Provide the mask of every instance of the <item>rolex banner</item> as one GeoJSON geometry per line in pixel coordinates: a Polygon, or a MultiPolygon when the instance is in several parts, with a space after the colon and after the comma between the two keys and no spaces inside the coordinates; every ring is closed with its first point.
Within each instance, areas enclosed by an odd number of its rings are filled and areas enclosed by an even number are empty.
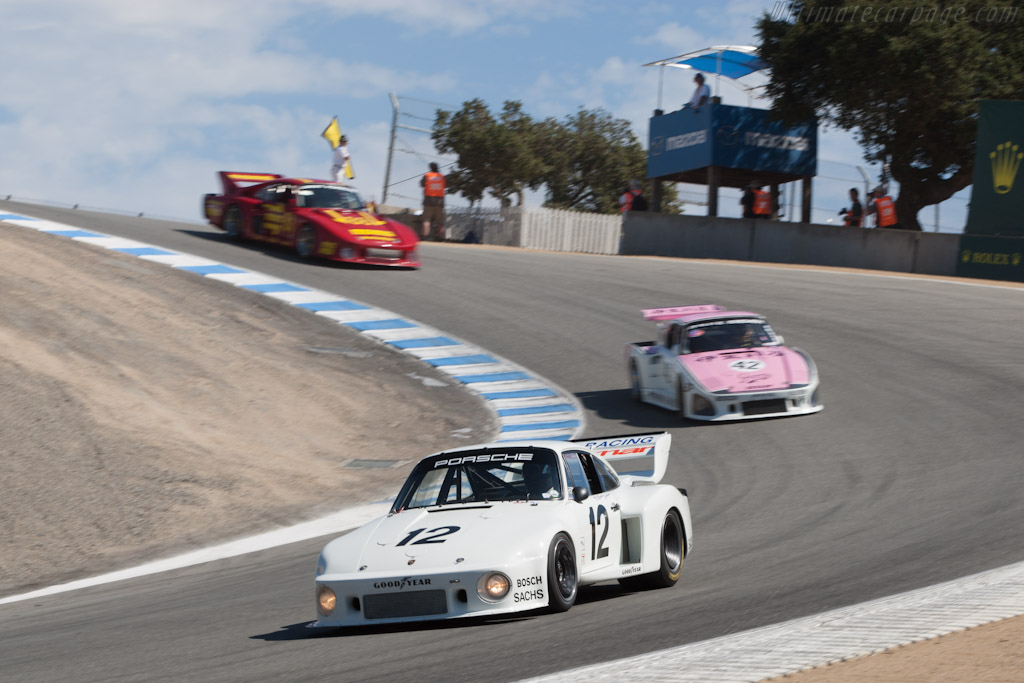
{"type": "Polygon", "coordinates": [[[1021,261],[1024,253],[1024,139],[1024,101],[1002,100],[982,100],[979,104],[979,118],[970,208],[965,233],[961,239],[957,275],[1024,281],[1024,265],[1021,261]]]}

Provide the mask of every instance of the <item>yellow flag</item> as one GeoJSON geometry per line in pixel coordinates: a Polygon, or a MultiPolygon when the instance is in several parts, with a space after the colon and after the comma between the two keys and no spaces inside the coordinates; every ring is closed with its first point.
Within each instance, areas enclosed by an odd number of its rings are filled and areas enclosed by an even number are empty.
{"type": "MultiPolygon", "coordinates": [[[[330,144],[332,150],[340,147],[342,134],[338,120],[336,115],[321,134],[330,144]]],[[[354,179],[355,177],[351,162],[346,161],[343,173],[345,178],[354,179]]]]}
{"type": "Polygon", "coordinates": [[[324,137],[329,142],[332,150],[337,148],[340,144],[341,132],[336,115],[320,136],[324,137]]]}

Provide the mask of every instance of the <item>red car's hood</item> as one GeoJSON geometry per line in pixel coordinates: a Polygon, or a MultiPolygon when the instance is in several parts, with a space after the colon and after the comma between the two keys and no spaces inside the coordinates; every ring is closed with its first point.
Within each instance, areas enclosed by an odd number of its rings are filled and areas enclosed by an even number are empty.
{"type": "Polygon", "coordinates": [[[315,217],[320,224],[347,241],[371,247],[397,247],[414,245],[418,240],[412,229],[400,222],[364,211],[316,208],[302,210],[308,215],[315,217]]]}
{"type": "Polygon", "coordinates": [[[779,346],[700,353],[680,356],[680,360],[703,387],[712,392],[724,391],[734,393],[787,389],[792,385],[803,385],[809,382],[810,371],[803,356],[789,348],[779,346]]]}

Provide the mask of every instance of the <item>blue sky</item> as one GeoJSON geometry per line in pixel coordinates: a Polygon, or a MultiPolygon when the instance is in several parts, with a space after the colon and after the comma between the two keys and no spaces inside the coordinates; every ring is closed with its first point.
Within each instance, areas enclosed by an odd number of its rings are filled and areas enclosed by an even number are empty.
{"type": "MultiPolygon", "coordinates": [[[[331,150],[319,134],[335,114],[350,140],[358,187],[365,196],[382,199],[392,115],[390,92],[400,96],[400,125],[429,129],[437,106],[456,108],[469,99],[481,98],[496,112],[505,100],[520,100],[533,117],[565,117],[580,108],[601,108],[629,121],[646,145],[648,116],[658,104],[659,69],[640,65],[717,44],[755,44],[754,23],[775,1],[640,2],[499,0],[0,0],[0,195],[200,221],[200,196],[219,190],[216,173],[221,170],[277,172],[297,176],[327,177],[331,150]]],[[[851,134],[830,129],[819,134],[819,176],[814,187],[815,222],[834,220],[850,186],[864,187],[856,166],[860,164],[877,180],[878,169],[867,166],[851,134]]],[[[426,134],[399,128],[388,204],[417,206],[418,178],[436,155],[426,134]]],[[[690,98],[692,74],[665,68],[662,106],[671,111],[690,98]]],[[[940,205],[942,230],[958,232],[963,225],[969,190],[940,205]]],[[[748,97],[739,88],[722,84],[719,93],[727,104],[748,105],[748,97]]],[[[738,215],[738,192],[723,189],[720,214],[738,215]]],[[[925,229],[934,230],[934,208],[919,214],[925,229]]],[[[702,201],[700,188],[687,186],[682,197],[702,201]]],[[[704,207],[694,204],[686,212],[703,215],[704,207]]]]}

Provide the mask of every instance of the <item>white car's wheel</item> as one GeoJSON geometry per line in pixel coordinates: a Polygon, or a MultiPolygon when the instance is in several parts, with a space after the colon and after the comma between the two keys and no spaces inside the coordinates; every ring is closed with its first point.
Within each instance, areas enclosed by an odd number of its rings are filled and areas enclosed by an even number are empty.
{"type": "Polygon", "coordinates": [[[576,600],[578,589],[578,576],[576,567],[574,547],[571,540],[567,534],[560,532],[553,539],[549,547],[548,568],[549,606],[553,612],[564,612],[570,609],[576,600]]]}
{"type": "Polygon", "coordinates": [[[638,367],[635,360],[630,360],[630,371],[631,393],[632,399],[637,402],[642,402],[642,387],[638,367]]]}
{"type": "Polygon", "coordinates": [[[243,236],[243,218],[241,208],[236,205],[232,205],[227,209],[224,219],[224,228],[228,236],[233,239],[241,239],[243,236]]]}
{"type": "Polygon", "coordinates": [[[673,586],[678,580],[680,576],[685,553],[685,545],[683,526],[679,512],[671,508],[666,514],[663,521],[660,544],[660,566],[658,571],[638,576],[619,580],[620,584],[631,590],[666,588],[673,586]]]}
{"type": "Polygon", "coordinates": [[[317,237],[316,230],[311,224],[305,224],[300,227],[295,239],[295,248],[296,252],[301,258],[306,259],[312,258],[315,255],[317,247],[317,237]]]}

